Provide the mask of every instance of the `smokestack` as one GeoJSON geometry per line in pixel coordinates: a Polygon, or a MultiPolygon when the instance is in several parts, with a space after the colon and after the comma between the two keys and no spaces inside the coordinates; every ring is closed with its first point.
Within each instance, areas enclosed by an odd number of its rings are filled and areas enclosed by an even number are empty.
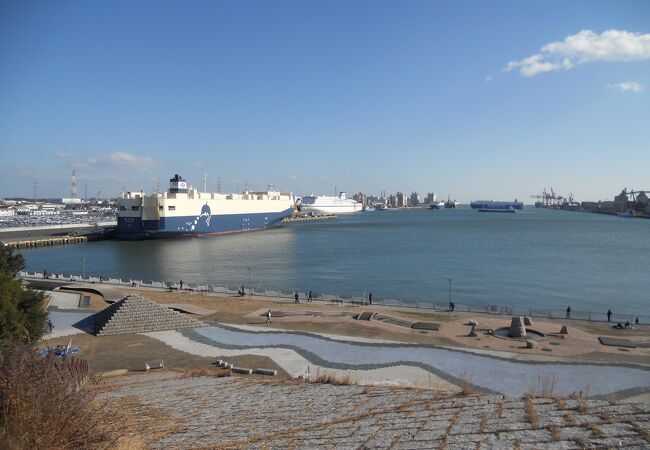
{"type": "Polygon", "coordinates": [[[71,198],[76,200],[77,196],[77,181],[76,174],[75,170],[72,170],[71,185],[71,198]]]}

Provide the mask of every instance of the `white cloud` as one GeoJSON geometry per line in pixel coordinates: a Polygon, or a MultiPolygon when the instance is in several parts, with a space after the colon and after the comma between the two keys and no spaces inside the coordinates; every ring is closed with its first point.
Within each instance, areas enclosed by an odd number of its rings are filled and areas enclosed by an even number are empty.
{"type": "Polygon", "coordinates": [[[486,76],[484,79],[484,82],[487,83],[494,81],[492,80],[494,79],[490,76],[486,76]]]}
{"type": "Polygon", "coordinates": [[[299,177],[298,176],[294,174],[290,174],[289,176],[288,174],[288,178],[294,181],[298,180],[299,177]]]}
{"type": "Polygon", "coordinates": [[[503,70],[507,72],[517,69],[524,76],[532,77],[541,73],[562,70],[568,70],[580,64],[595,62],[626,62],[650,59],[650,34],[633,33],[622,30],[608,30],[600,34],[594,32],[590,30],[583,30],[576,34],[567,37],[562,41],[552,42],[543,46],[539,52],[523,59],[510,61],[503,70]]]}
{"type": "Polygon", "coordinates": [[[68,167],[91,168],[95,167],[102,168],[111,167],[141,169],[149,169],[159,165],[153,158],[146,156],[142,156],[126,152],[117,151],[109,154],[98,157],[76,157],[68,153],[60,152],[55,152],[51,155],[64,162],[68,167]]]}
{"type": "Polygon", "coordinates": [[[120,152],[118,151],[101,158],[102,162],[105,162],[112,166],[127,167],[145,169],[150,168],[156,165],[156,161],[152,158],[145,156],[141,156],[125,152],[120,152]]]}
{"type": "Polygon", "coordinates": [[[639,83],[632,81],[626,81],[624,82],[609,84],[605,86],[609,88],[617,90],[621,92],[625,92],[638,93],[642,92],[644,90],[644,86],[639,83]]]}

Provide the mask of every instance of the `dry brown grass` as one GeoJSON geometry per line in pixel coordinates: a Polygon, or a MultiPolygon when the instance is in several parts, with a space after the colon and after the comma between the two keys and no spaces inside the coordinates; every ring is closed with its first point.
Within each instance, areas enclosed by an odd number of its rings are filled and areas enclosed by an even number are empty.
{"type": "Polygon", "coordinates": [[[115,445],[114,450],[145,450],[149,448],[142,438],[138,436],[125,436],[118,439],[115,445]]]}
{"type": "Polygon", "coordinates": [[[514,449],[517,450],[521,450],[521,441],[518,437],[514,439],[514,449]]]}
{"type": "Polygon", "coordinates": [[[611,413],[607,411],[603,412],[602,411],[599,415],[603,421],[604,421],[609,424],[612,424],[613,422],[613,417],[611,413]]]}
{"type": "Polygon", "coordinates": [[[0,449],[49,449],[106,447],[113,445],[119,437],[129,433],[129,427],[120,411],[111,407],[109,403],[96,401],[100,381],[86,376],[84,371],[74,370],[78,365],[64,359],[40,358],[28,346],[16,345],[6,352],[0,365],[0,449]]]}
{"type": "Polygon", "coordinates": [[[357,384],[353,377],[347,373],[343,374],[338,372],[326,370],[320,371],[320,368],[316,374],[311,376],[309,379],[310,382],[316,383],[338,385],[355,385],[357,384]]]}
{"type": "Polygon", "coordinates": [[[488,413],[487,411],[483,413],[481,417],[480,428],[480,433],[485,433],[487,428],[487,424],[489,419],[489,411],[488,413]]]}
{"type": "Polygon", "coordinates": [[[566,425],[570,427],[572,427],[576,425],[576,422],[572,415],[569,413],[565,413],[564,416],[564,420],[566,425]]]}
{"type": "Polygon", "coordinates": [[[552,398],[555,402],[559,410],[563,410],[562,411],[566,410],[566,406],[564,397],[556,396],[552,398]]]}
{"type": "Polygon", "coordinates": [[[582,449],[586,449],[587,447],[587,442],[584,438],[578,437],[574,437],[573,440],[575,443],[579,445],[582,449]]]}
{"type": "Polygon", "coordinates": [[[594,422],[588,422],[584,425],[589,429],[599,438],[604,437],[604,434],[601,428],[594,422]]]}
{"type": "Polygon", "coordinates": [[[505,401],[501,400],[498,405],[497,408],[497,417],[502,418],[504,414],[504,402],[505,401]]]}
{"type": "Polygon", "coordinates": [[[471,382],[472,380],[470,375],[465,372],[464,372],[460,375],[459,380],[459,386],[460,388],[459,395],[463,396],[467,396],[473,393],[473,391],[471,387],[471,382]]]}
{"type": "Polygon", "coordinates": [[[200,368],[198,369],[189,369],[184,371],[180,377],[182,379],[198,377],[214,377],[218,378],[225,377],[229,377],[232,375],[232,371],[229,369],[219,370],[204,368],[200,368]]]}
{"type": "Polygon", "coordinates": [[[650,442],[650,431],[647,430],[643,428],[635,421],[630,421],[628,422],[627,422],[635,431],[637,433],[644,439],[649,442],[650,442]]]}
{"type": "Polygon", "coordinates": [[[611,405],[617,405],[619,402],[619,397],[618,393],[614,392],[615,393],[610,393],[607,397],[607,399],[611,405]]]}
{"type": "Polygon", "coordinates": [[[542,372],[537,376],[529,381],[529,391],[532,395],[544,397],[549,397],[553,396],[556,380],[554,374],[550,376],[546,375],[542,372]]]}
{"type": "Polygon", "coordinates": [[[459,407],[454,413],[447,428],[445,433],[442,438],[438,446],[439,450],[446,450],[448,443],[449,435],[453,427],[458,423],[460,417],[461,411],[459,407]]]}
{"type": "Polygon", "coordinates": [[[537,428],[538,419],[537,414],[532,401],[532,396],[526,395],[524,398],[525,409],[527,414],[527,418],[533,429],[537,428]]]}
{"type": "Polygon", "coordinates": [[[551,433],[552,437],[555,442],[558,442],[562,440],[559,430],[561,428],[557,425],[551,424],[546,427],[549,432],[551,433]]]}

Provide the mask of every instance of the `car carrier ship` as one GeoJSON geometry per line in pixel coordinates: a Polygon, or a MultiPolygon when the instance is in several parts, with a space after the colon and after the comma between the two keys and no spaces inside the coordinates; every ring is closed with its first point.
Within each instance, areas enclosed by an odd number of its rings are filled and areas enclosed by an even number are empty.
{"type": "Polygon", "coordinates": [[[257,230],[272,226],[292,214],[294,206],[293,194],[277,192],[270,189],[264,192],[245,192],[241,194],[228,194],[200,192],[191,186],[179,175],[175,175],[170,181],[170,189],[166,192],[159,192],[147,195],[141,192],[124,192],[119,194],[117,201],[117,228],[113,236],[119,239],[146,239],[231,233],[257,230]]]}

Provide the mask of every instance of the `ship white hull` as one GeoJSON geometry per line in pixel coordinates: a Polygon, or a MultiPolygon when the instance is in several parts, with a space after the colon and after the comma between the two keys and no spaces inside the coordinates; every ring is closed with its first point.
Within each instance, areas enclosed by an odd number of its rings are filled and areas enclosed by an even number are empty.
{"type": "Polygon", "coordinates": [[[358,204],[332,205],[301,205],[301,211],[308,213],[321,214],[340,214],[353,213],[362,211],[362,205],[357,203],[358,204]]]}
{"type": "Polygon", "coordinates": [[[148,196],[140,193],[124,193],[118,199],[118,226],[114,236],[123,239],[147,239],[178,236],[232,233],[262,229],[272,226],[292,214],[294,202],[292,195],[269,191],[265,192],[248,192],[241,194],[202,193],[191,188],[185,192],[156,193],[148,196]]]}

